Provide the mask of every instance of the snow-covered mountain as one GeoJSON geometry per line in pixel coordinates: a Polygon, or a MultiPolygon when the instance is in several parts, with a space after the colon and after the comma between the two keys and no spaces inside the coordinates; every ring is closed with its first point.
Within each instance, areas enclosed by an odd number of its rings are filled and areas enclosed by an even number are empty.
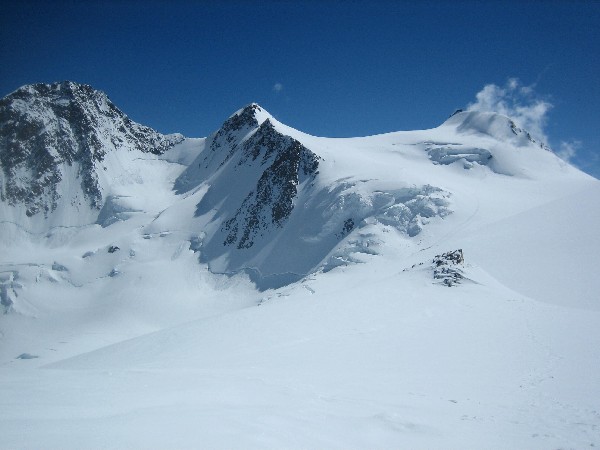
{"type": "Polygon", "coordinates": [[[133,159],[126,152],[135,152],[137,157],[146,153],[159,155],[184,139],[181,135],[164,136],[149,128],[133,122],[114,105],[105,94],[88,86],[69,82],[28,85],[0,100],[0,166],[2,170],[1,193],[3,220],[11,218],[19,225],[31,230],[47,229],[52,226],[72,226],[90,224],[105,204],[113,181],[104,171],[114,172],[123,159],[133,159]]]}
{"type": "Polygon", "coordinates": [[[24,87],[0,101],[0,299],[4,314],[0,318],[0,429],[8,447],[185,447],[292,448],[487,447],[580,447],[600,443],[600,384],[593,375],[600,366],[600,307],[595,262],[600,246],[600,182],[570,166],[507,117],[493,113],[458,111],[437,128],[354,138],[316,138],[281,123],[256,103],[238,110],[207,138],[169,137],[131,121],[101,93],[88,86],[68,82],[24,87]],[[69,443],[51,432],[56,405],[64,412],[57,420],[71,431],[69,443]],[[74,402],[57,396],[68,385],[86,393],[74,402]],[[107,441],[93,431],[101,428],[118,441],[107,441]],[[160,423],[169,433],[147,432],[160,423]],[[37,430],[20,442],[24,428],[37,430]],[[46,387],[29,394],[31,383],[46,387]],[[119,374],[111,383],[104,374],[119,374]]]}

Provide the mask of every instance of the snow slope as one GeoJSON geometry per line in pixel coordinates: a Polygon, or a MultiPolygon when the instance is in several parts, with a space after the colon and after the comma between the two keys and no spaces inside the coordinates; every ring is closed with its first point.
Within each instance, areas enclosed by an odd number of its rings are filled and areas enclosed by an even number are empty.
{"type": "Polygon", "coordinates": [[[438,128],[348,139],[315,138],[282,124],[254,103],[236,112],[207,139],[186,139],[160,155],[114,154],[123,169],[108,167],[110,195],[102,206],[107,220],[65,229],[50,226],[43,234],[3,228],[0,253],[0,293],[6,314],[0,316],[0,448],[584,448],[600,445],[600,282],[594,271],[599,239],[600,183],[563,162],[502,115],[459,111],[438,128]],[[449,288],[434,277],[433,256],[461,248],[466,260],[452,268],[460,274],[459,283],[449,288]]]}

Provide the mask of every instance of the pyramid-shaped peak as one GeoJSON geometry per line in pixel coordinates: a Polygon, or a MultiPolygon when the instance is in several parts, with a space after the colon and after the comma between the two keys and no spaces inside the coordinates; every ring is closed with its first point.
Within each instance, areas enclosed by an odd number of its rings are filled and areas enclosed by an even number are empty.
{"type": "Polygon", "coordinates": [[[257,126],[263,123],[265,120],[273,118],[272,115],[258,104],[253,102],[245,106],[231,115],[229,119],[233,119],[239,122],[250,124],[257,126]]]}

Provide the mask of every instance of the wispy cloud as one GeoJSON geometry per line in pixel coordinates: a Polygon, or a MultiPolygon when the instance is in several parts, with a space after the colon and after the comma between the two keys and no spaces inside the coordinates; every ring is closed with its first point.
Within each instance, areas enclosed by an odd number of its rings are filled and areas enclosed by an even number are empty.
{"type": "Polygon", "coordinates": [[[275,83],[272,89],[275,93],[279,93],[283,90],[283,86],[282,83],[278,82],[276,83],[275,83]]]}
{"type": "Polygon", "coordinates": [[[476,102],[469,104],[467,110],[474,110],[499,113],[511,117],[520,128],[526,129],[535,138],[544,142],[549,142],[545,130],[547,122],[547,115],[553,106],[549,101],[543,98],[535,90],[535,85],[525,86],[516,78],[509,78],[503,87],[495,84],[489,84],[476,94],[476,102]]]}
{"type": "Polygon", "coordinates": [[[581,147],[581,141],[574,140],[570,142],[561,141],[558,151],[555,151],[556,155],[562,159],[567,162],[572,163],[578,151],[581,147]]]}

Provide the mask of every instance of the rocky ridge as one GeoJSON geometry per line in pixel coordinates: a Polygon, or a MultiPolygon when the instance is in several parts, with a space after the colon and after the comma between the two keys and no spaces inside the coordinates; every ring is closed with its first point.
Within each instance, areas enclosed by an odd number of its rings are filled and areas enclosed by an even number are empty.
{"type": "Polygon", "coordinates": [[[79,181],[82,199],[73,198],[69,201],[80,204],[85,203],[92,208],[100,210],[104,201],[97,172],[107,153],[114,151],[137,150],[158,155],[184,139],[181,134],[163,135],[145,126],[135,123],[117,108],[103,92],[98,91],[87,85],[67,81],[59,83],[27,85],[0,100],[0,151],[1,199],[11,205],[25,205],[27,217],[42,213],[45,217],[57,208],[61,193],[58,187],[59,183],[71,175],[66,172],[74,171],[74,175],[79,181]]]}

